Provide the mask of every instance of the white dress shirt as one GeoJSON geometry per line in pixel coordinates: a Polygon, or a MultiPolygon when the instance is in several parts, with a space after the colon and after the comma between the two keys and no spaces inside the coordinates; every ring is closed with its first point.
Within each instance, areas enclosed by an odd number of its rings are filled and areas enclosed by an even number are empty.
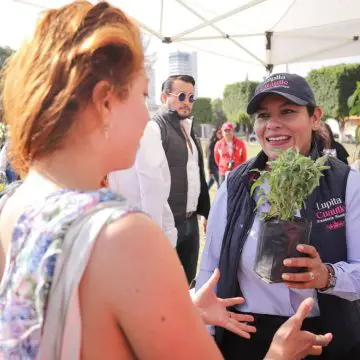
{"type": "Polygon", "coordinates": [[[154,221],[161,227],[174,248],[177,242],[177,231],[175,227],[174,218],[168,202],[171,180],[170,173],[165,153],[162,144],[160,128],[154,121],[149,121],[145,129],[136,158],[134,166],[129,169],[113,172],[109,174],[108,179],[110,189],[124,195],[132,205],[137,207],[151,216],[154,221]]]}
{"type": "Polygon", "coordinates": [[[200,174],[198,152],[196,145],[190,134],[191,134],[192,120],[188,119],[180,120],[181,125],[186,132],[187,136],[187,147],[188,151],[187,174],[188,186],[187,201],[186,212],[196,212],[201,189],[200,178],[200,174]],[[191,148],[189,145],[188,141],[190,140],[191,148]]]}

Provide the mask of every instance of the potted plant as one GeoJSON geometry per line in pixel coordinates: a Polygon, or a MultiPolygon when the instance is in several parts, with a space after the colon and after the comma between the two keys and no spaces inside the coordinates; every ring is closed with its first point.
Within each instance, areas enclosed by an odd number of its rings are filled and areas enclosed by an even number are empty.
{"type": "Polygon", "coordinates": [[[296,216],[297,212],[305,207],[305,202],[308,197],[319,184],[323,170],[330,168],[324,165],[327,161],[328,155],[319,158],[315,161],[300,154],[298,150],[289,149],[285,151],[280,151],[277,159],[267,163],[267,170],[262,171],[256,170],[260,175],[251,187],[251,196],[257,188],[266,183],[270,186],[267,194],[261,187],[258,191],[259,200],[257,202],[257,207],[267,201],[269,205],[269,211],[261,214],[258,244],[254,270],[263,280],[269,283],[283,282],[281,277],[282,273],[287,272],[292,273],[305,271],[304,269],[284,267],[283,262],[286,258],[305,256],[296,250],[297,244],[309,244],[311,228],[311,221],[301,217],[296,216]]]}

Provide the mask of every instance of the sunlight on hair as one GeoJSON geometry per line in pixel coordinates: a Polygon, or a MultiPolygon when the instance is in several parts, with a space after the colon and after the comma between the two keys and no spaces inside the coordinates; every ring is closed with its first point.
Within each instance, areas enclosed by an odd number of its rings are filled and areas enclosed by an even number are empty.
{"type": "Polygon", "coordinates": [[[119,9],[105,2],[94,5],[87,1],[77,1],[58,9],[45,11],[39,18],[33,37],[26,40],[22,46],[10,60],[4,70],[3,87],[4,120],[10,125],[11,140],[10,149],[13,167],[21,174],[26,174],[32,162],[57,150],[72,127],[78,110],[91,99],[93,89],[99,81],[106,80],[110,82],[121,99],[126,97],[134,75],[144,68],[144,56],[139,27],[119,9]]]}

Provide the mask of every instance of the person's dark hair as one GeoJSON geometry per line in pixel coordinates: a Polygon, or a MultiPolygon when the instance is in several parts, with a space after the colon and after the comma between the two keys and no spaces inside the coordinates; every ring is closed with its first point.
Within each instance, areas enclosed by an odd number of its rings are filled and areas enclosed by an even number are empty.
{"type": "Polygon", "coordinates": [[[334,148],[335,144],[334,145],[335,141],[332,130],[328,124],[324,122],[322,122],[320,128],[317,130],[313,131],[313,138],[317,144],[318,148],[322,151],[324,149],[329,149],[334,148]]]}
{"type": "Polygon", "coordinates": [[[216,143],[218,141],[217,137],[217,133],[220,129],[221,131],[221,126],[219,126],[213,130],[210,140],[210,143],[216,143]]]}
{"type": "Polygon", "coordinates": [[[331,127],[328,125],[330,124],[324,123],[326,130],[327,128],[329,138],[332,145],[335,141],[335,140],[331,127]]]}
{"type": "Polygon", "coordinates": [[[313,116],[315,111],[316,106],[312,105],[308,105],[306,106],[307,108],[308,114],[309,116],[313,116]]]}
{"type": "Polygon", "coordinates": [[[175,80],[180,80],[186,83],[191,83],[194,87],[195,85],[195,81],[193,77],[189,75],[171,75],[173,76],[169,76],[163,83],[161,88],[161,92],[164,92],[168,94],[172,92],[172,87],[175,80]]]}

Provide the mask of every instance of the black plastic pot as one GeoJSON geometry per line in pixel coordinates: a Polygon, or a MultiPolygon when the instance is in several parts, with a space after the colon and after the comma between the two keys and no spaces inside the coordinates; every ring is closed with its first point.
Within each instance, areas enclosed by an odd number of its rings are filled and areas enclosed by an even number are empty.
{"type": "Polygon", "coordinates": [[[312,223],[305,219],[296,217],[295,221],[267,220],[262,220],[260,223],[258,245],[255,262],[254,270],[265,282],[272,283],[276,283],[283,282],[281,276],[284,272],[293,273],[306,272],[308,269],[285,267],[283,264],[284,259],[289,258],[307,256],[295,250],[298,244],[309,244],[312,223]]]}

